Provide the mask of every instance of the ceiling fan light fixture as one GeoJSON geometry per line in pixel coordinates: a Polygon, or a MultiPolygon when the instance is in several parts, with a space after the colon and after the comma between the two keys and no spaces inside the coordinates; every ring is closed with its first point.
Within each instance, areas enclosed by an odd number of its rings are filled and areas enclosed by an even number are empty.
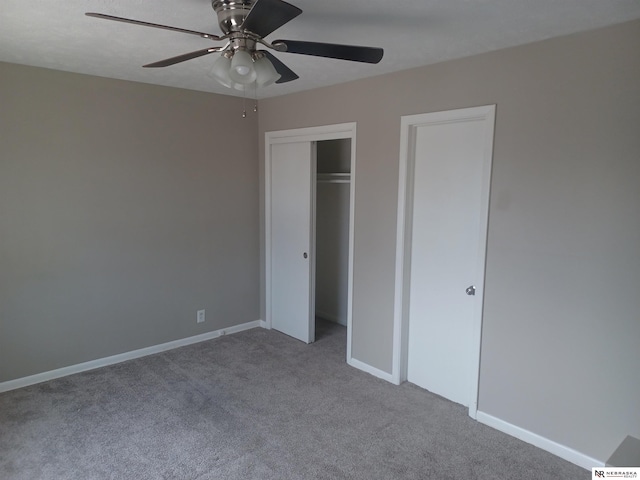
{"type": "Polygon", "coordinates": [[[222,85],[228,88],[232,87],[234,82],[232,80],[229,75],[229,73],[231,66],[231,58],[225,54],[223,54],[215,60],[212,68],[209,74],[212,77],[222,85]]]}
{"type": "Polygon", "coordinates": [[[231,67],[229,71],[229,76],[232,81],[244,85],[248,85],[252,83],[256,80],[257,74],[253,64],[253,60],[250,53],[243,49],[236,49],[231,60],[231,67]]]}
{"type": "Polygon", "coordinates": [[[232,88],[238,91],[248,91],[252,84],[246,85],[234,82],[233,82],[231,86],[231,88],[232,88]]]}
{"type": "Polygon", "coordinates": [[[254,66],[256,73],[256,85],[261,88],[269,86],[281,78],[281,75],[276,70],[272,63],[264,54],[260,54],[254,61],[254,66]]]}

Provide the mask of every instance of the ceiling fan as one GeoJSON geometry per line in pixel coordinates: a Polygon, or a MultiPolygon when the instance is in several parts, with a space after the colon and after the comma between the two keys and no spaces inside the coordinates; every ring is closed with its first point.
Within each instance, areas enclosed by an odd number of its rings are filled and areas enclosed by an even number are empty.
{"type": "Polygon", "coordinates": [[[257,50],[260,45],[275,51],[324,57],[375,64],[381,60],[384,52],[381,48],[289,40],[276,40],[269,42],[264,38],[302,13],[301,9],[282,0],[212,0],[212,6],[217,15],[219,27],[223,34],[218,35],[97,13],[87,12],[87,16],[179,32],[198,36],[215,41],[225,41],[224,45],[211,47],[177,56],[145,65],[146,68],[165,67],[216,52],[222,53],[214,62],[211,74],[217,81],[226,87],[241,90],[254,87],[264,87],[274,83],[283,83],[296,80],[299,76],[267,50],[257,50]]]}

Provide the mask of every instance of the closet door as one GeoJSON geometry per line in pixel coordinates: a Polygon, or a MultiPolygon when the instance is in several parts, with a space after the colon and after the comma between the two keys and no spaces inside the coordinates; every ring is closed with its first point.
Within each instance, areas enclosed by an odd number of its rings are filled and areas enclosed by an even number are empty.
{"type": "Polygon", "coordinates": [[[310,142],[272,144],[269,169],[270,181],[270,309],[271,327],[288,335],[307,343],[313,342],[315,333],[314,268],[314,217],[313,213],[315,172],[315,142],[310,142]]]}
{"type": "Polygon", "coordinates": [[[408,362],[407,380],[453,401],[475,409],[480,341],[479,333],[482,320],[482,301],[491,158],[493,140],[494,106],[487,106],[414,116],[411,138],[413,197],[411,227],[408,362]]]}

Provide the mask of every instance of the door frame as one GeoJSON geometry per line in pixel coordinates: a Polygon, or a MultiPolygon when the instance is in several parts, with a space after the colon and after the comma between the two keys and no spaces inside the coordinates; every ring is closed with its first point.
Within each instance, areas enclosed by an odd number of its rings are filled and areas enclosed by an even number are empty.
{"type": "MultiPolygon", "coordinates": [[[[352,312],[354,244],[355,181],[356,165],[356,122],[313,127],[265,132],[264,199],[265,231],[265,247],[264,251],[265,263],[265,322],[268,329],[272,329],[271,300],[271,162],[271,145],[279,143],[314,142],[326,140],[351,139],[350,173],[349,240],[348,252],[349,258],[348,262],[347,323],[347,362],[351,359],[352,312]]],[[[310,256],[311,264],[315,267],[315,233],[314,231],[310,256]]],[[[312,223],[315,223],[315,194],[312,205],[312,223]]],[[[315,299],[315,278],[312,283],[311,298],[315,299]]],[[[316,270],[312,266],[312,271],[316,270]]]]}
{"type": "Polygon", "coordinates": [[[399,384],[407,380],[409,316],[409,303],[413,206],[415,153],[415,135],[418,127],[429,125],[474,120],[485,121],[485,142],[483,155],[480,229],[477,241],[479,256],[477,267],[479,274],[476,285],[479,298],[475,305],[471,341],[472,349],[469,355],[472,373],[469,390],[469,415],[475,419],[477,414],[477,405],[479,385],[481,337],[484,297],[484,285],[490,190],[496,105],[486,105],[484,106],[405,116],[401,116],[401,133],[397,225],[396,259],[394,309],[392,379],[394,383],[399,384]]]}

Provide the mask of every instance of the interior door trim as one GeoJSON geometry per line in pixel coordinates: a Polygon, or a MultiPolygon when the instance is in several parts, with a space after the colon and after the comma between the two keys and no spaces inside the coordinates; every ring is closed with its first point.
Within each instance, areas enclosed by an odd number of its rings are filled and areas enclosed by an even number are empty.
{"type": "MultiPolygon", "coordinates": [[[[351,139],[351,167],[349,245],[349,252],[347,306],[347,362],[351,363],[353,296],[354,227],[356,171],[356,122],[277,131],[265,132],[264,198],[265,235],[264,239],[265,291],[265,319],[266,328],[272,329],[271,306],[271,260],[270,256],[271,248],[271,145],[279,143],[312,142],[340,139],[351,139]]],[[[315,218],[315,208],[311,215],[315,218]]]]}
{"type": "Polygon", "coordinates": [[[405,116],[401,116],[401,134],[397,222],[393,341],[392,381],[397,384],[407,380],[410,266],[413,207],[413,186],[415,133],[418,127],[427,125],[472,120],[481,120],[485,122],[485,138],[482,173],[481,219],[480,230],[478,237],[478,252],[482,252],[478,261],[477,270],[480,274],[476,286],[481,295],[475,306],[472,336],[472,351],[470,355],[472,377],[470,381],[469,414],[474,420],[477,415],[477,405],[479,385],[481,336],[488,223],[489,201],[496,105],[481,106],[447,111],[405,116]]]}

